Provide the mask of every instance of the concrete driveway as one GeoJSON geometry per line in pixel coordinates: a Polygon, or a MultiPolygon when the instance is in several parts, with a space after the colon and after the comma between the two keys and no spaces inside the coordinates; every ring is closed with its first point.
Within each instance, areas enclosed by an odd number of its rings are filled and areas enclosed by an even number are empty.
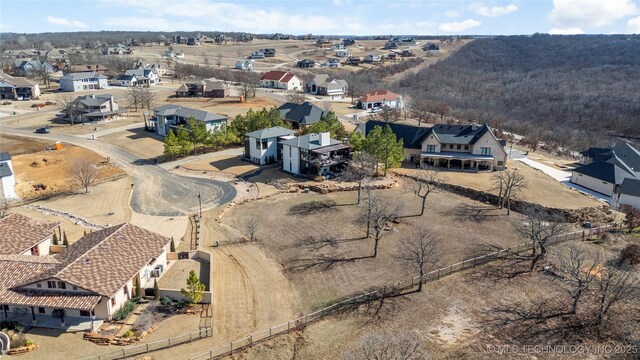
{"type": "Polygon", "coordinates": [[[135,212],[149,215],[164,216],[178,216],[196,212],[199,208],[199,194],[201,199],[203,209],[214,207],[229,202],[236,197],[236,189],[229,183],[207,179],[178,176],[171,173],[160,167],[138,157],[121,148],[95,140],[69,135],[53,133],[45,134],[35,134],[29,130],[16,129],[2,126],[0,132],[8,134],[53,141],[60,141],[86,148],[110,159],[125,171],[133,180],[133,193],[130,205],[135,212]]]}

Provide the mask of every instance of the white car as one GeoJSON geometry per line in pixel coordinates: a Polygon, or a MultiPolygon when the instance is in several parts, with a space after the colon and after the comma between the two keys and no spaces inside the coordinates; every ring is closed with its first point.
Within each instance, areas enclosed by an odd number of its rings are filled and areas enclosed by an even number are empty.
{"type": "Polygon", "coordinates": [[[371,109],[372,114],[373,113],[377,113],[382,111],[382,109],[377,107],[375,107],[371,109]]]}

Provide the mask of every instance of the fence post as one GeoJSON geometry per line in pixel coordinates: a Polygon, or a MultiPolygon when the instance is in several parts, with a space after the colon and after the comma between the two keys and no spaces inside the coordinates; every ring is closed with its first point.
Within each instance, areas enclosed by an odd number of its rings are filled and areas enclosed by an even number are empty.
{"type": "Polygon", "coordinates": [[[150,352],[149,351],[149,343],[147,343],[146,346],[146,353],[150,352]]]}
{"type": "Polygon", "coordinates": [[[213,354],[213,350],[210,350],[209,355],[210,356],[209,359],[213,359],[214,358],[213,354]]]}
{"type": "Polygon", "coordinates": [[[272,335],[272,329],[270,326],[269,331],[269,339],[271,339],[272,335]]]}
{"type": "Polygon", "coordinates": [[[291,331],[290,330],[290,321],[287,321],[287,332],[291,331]]]}
{"type": "Polygon", "coordinates": [[[305,314],[304,319],[304,323],[305,325],[308,321],[307,320],[307,314],[305,314]]]}
{"type": "Polygon", "coordinates": [[[189,333],[190,337],[189,342],[192,342],[193,340],[192,333],[189,333]]]}
{"type": "Polygon", "coordinates": [[[171,338],[170,339],[169,337],[168,342],[170,348],[172,346],[171,342],[171,338]]]}
{"type": "Polygon", "coordinates": [[[122,349],[123,357],[126,358],[126,350],[125,352],[126,348],[124,348],[122,349]]]}

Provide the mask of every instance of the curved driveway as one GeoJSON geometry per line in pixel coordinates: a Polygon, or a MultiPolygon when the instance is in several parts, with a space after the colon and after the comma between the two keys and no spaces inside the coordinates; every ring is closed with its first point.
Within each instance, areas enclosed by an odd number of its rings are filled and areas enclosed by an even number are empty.
{"type": "Polygon", "coordinates": [[[34,134],[32,131],[5,127],[1,127],[0,132],[8,134],[54,141],[60,141],[87,148],[103,156],[108,157],[126,172],[133,179],[134,189],[131,201],[131,207],[136,212],[144,214],[160,216],[174,216],[187,215],[198,211],[199,207],[198,193],[201,195],[202,207],[204,209],[221,205],[234,199],[236,195],[236,189],[229,183],[206,179],[177,176],[160,167],[138,157],[125,150],[110,144],[65,134],[52,133],[48,134],[34,134]]]}

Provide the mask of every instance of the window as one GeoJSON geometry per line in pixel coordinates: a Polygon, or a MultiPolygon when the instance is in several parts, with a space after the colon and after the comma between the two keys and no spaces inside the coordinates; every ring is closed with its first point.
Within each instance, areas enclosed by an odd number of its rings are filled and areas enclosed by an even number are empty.
{"type": "Polygon", "coordinates": [[[41,288],[43,286],[39,283],[37,283],[36,286],[37,288],[41,288]]]}
{"type": "Polygon", "coordinates": [[[268,142],[267,139],[263,139],[262,141],[261,139],[261,148],[262,150],[266,150],[268,146],[268,142]]]}
{"type": "Polygon", "coordinates": [[[113,298],[111,298],[111,305],[114,306],[116,305],[116,301],[115,297],[113,298]]]}
{"type": "Polygon", "coordinates": [[[80,316],[87,317],[91,316],[91,315],[90,311],[84,310],[80,310],[80,316]]]}
{"type": "Polygon", "coordinates": [[[500,167],[504,166],[504,162],[502,161],[498,161],[497,164],[498,167],[500,167]]]}
{"type": "Polygon", "coordinates": [[[73,285],[72,289],[73,287],[73,290],[78,290],[78,287],[75,285],[73,285]]]}
{"type": "Polygon", "coordinates": [[[459,143],[457,146],[457,150],[461,150],[461,146],[459,143]]]}
{"type": "Polygon", "coordinates": [[[449,149],[454,149],[454,145],[453,144],[449,144],[449,149]]]}
{"type": "Polygon", "coordinates": [[[427,145],[426,152],[427,152],[431,153],[436,152],[436,146],[434,145],[427,145]]]}
{"type": "Polygon", "coordinates": [[[481,149],[481,155],[491,155],[491,148],[487,147],[483,147],[479,148],[481,149]]]}
{"type": "Polygon", "coordinates": [[[469,145],[465,145],[464,148],[464,150],[469,150],[469,145]]]}
{"type": "Polygon", "coordinates": [[[38,313],[43,314],[45,313],[45,308],[43,307],[39,307],[38,309],[38,313]]]}
{"type": "Polygon", "coordinates": [[[47,284],[48,288],[56,288],[56,282],[54,281],[47,281],[47,284]]]}
{"type": "Polygon", "coordinates": [[[59,281],[58,284],[58,288],[62,289],[66,289],[66,284],[63,282],[59,281]]]}

